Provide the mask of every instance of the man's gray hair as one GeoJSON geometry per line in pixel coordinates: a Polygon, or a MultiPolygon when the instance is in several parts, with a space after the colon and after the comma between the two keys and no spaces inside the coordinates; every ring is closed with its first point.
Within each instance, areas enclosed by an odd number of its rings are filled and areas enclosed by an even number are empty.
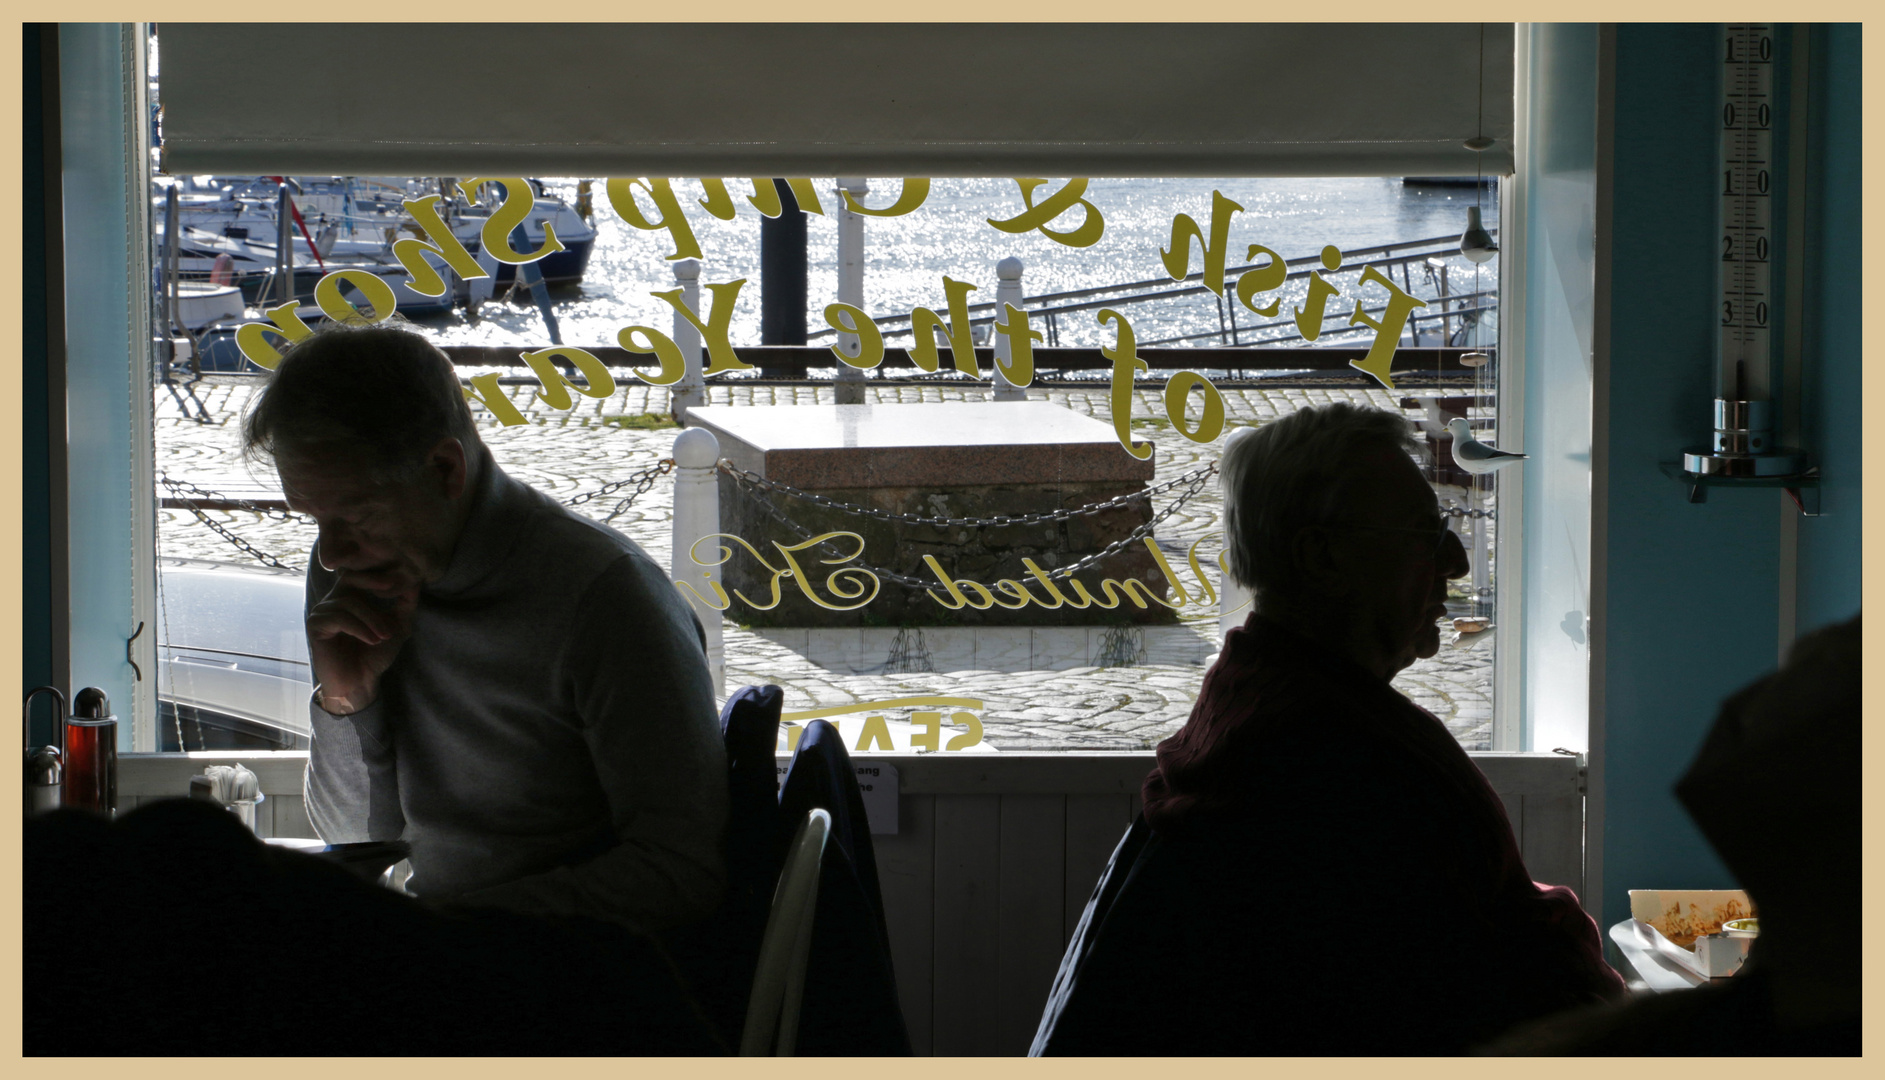
{"type": "Polygon", "coordinates": [[[1338,401],[1328,405],[1304,408],[1232,438],[1220,461],[1220,482],[1225,498],[1228,569],[1231,577],[1260,597],[1290,595],[1295,589],[1290,548],[1301,529],[1334,523],[1358,453],[1385,448],[1418,454],[1418,445],[1408,421],[1397,413],[1338,401]]]}
{"type": "Polygon", "coordinates": [[[457,438],[470,456],[479,444],[476,426],[451,360],[420,334],[394,325],[328,323],[287,349],[243,421],[244,455],[251,461],[268,461],[283,449],[322,451],[342,447],[362,455],[378,479],[411,480],[428,452],[446,436],[457,438]]]}

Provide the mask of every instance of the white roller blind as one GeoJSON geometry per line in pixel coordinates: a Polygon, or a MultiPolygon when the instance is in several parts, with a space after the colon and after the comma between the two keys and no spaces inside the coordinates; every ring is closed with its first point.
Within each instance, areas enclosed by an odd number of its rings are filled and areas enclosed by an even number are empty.
{"type": "Polygon", "coordinates": [[[1470,175],[1511,173],[1513,35],[1510,23],[1484,27],[1483,130],[1497,144],[1481,156],[1461,145],[1479,129],[1481,24],[602,24],[167,24],[159,29],[165,165],[172,172],[446,175],[907,176],[1470,175]]]}

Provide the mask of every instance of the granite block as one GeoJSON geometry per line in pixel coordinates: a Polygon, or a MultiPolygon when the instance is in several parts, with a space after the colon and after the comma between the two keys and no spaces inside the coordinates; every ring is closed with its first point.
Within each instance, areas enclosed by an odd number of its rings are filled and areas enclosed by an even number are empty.
{"type": "Polygon", "coordinates": [[[939,673],[966,671],[976,667],[975,658],[977,629],[968,627],[925,627],[919,628],[928,651],[933,670],[939,673]]]}
{"type": "Polygon", "coordinates": [[[768,627],[755,630],[756,634],[765,640],[789,651],[802,658],[806,656],[808,651],[808,629],[803,627],[768,627]]]}
{"type": "Polygon", "coordinates": [[[816,665],[829,671],[845,674],[863,674],[881,664],[881,657],[866,657],[860,629],[856,627],[815,627],[807,629],[806,658],[816,665]]]}
{"type": "Polygon", "coordinates": [[[738,467],[805,490],[899,486],[1036,484],[1057,482],[1150,481],[1155,459],[1138,460],[1124,450],[1110,425],[1060,405],[1031,401],[741,407],[707,406],[688,410],[688,425],[706,428],[720,441],[721,455],[738,467]]]}
{"type": "Polygon", "coordinates": [[[1031,670],[1058,672],[1087,665],[1089,627],[1078,626],[1074,627],[1042,627],[1031,629],[1031,670]]]}
{"type": "Polygon", "coordinates": [[[986,627],[977,629],[975,636],[975,668],[1014,673],[1030,671],[1031,649],[1031,631],[1027,628],[986,627]]]}
{"type": "Polygon", "coordinates": [[[1145,627],[1146,663],[1154,665],[1201,666],[1211,649],[1203,638],[1190,626],[1145,627]]]}
{"type": "MultiPolygon", "coordinates": [[[[1057,521],[1001,527],[940,526],[886,521],[775,492],[759,492],[724,472],[719,478],[721,531],[743,538],[754,550],[735,545],[723,572],[724,587],[736,597],[728,616],[746,625],[805,626],[1046,626],[1172,622],[1173,610],[1154,601],[1143,609],[1100,583],[1106,579],[1144,582],[1155,597],[1165,597],[1169,588],[1143,544],[1131,543],[1077,575],[1101,602],[1085,608],[957,606],[924,558],[931,555],[950,577],[994,587],[997,581],[1014,580],[1042,599],[1052,599],[1024,567],[1028,558],[1049,572],[1125,538],[1152,517],[1154,500],[1139,500],[1057,521]],[[912,588],[880,574],[878,592],[867,604],[844,611],[818,605],[804,595],[808,588],[823,601],[845,607],[856,601],[838,594],[867,580],[845,565],[871,566],[924,583],[912,588]],[[862,539],[862,555],[856,555],[858,540],[839,538],[795,556],[804,577],[778,576],[779,603],[760,610],[739,597],[770,605],[775,573],[788,568],[777,546],[793,547],[807,537],[846,531],[862,539]]],[[[996,486],[916,486],[826,490],[821,496],[896,515],[981,517],[1084,508],[1144,489],[1136,480],[996,486]]]]}

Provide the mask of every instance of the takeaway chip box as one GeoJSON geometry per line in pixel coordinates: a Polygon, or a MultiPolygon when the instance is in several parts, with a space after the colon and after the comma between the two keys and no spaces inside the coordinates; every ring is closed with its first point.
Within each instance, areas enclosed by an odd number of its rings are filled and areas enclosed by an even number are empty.
{"type": "Polygon", "coordinates": [[[1741,967],[1754,940],[1753,936],[1728,936],[1722,933],[1723,922],[1755,916],[1751,901],[1743,890],[1630,890],[1631,918],[1645,927],[1658,952],[1707,979],[1731,976],[1741,967]]]}

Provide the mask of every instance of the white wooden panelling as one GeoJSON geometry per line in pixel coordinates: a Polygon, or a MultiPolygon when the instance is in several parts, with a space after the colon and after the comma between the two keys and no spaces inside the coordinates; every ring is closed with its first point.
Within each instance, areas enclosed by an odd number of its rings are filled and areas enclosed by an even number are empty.
{"type": "MultiPolygon", "coordinates": [[[[316,834],[306,814],[303,797],[298,792],[292,795],[282,794],[269,794],[256,811],[260,836],[271,837],[315,838],[316,834]]],[[[145,804],[176,796],[170,794],[126,795],[121,789],[118,801],[118,814],[125,814],[145,804]]]]}
{"type": "MultiPolygon", "coordinates": [[[[901,781],[899,834],[873,837],[901,1003],[916,1053],[953,1056],[1024,1054],[1068,937],[1109,856],[1140,807],[1139,788],[1153,761],[1149,753],[981,754],[869,755],[896,765],[901,781]]],[[[1549,754],[1473,754],[1473,758],[1501,797],[1533,879],[1582,890],[1583,806],[1575,758],[1549,754]]],[[[266,754],[136,755],[120,759],[120,808],[187,792],[188,778],[210,764],[243,763],[256,772],[266,795],[263,822],[269,836],[312,836],[301,797],[304,751],[266,754]]]]}
{"type": "Polygon", "coordinates": [[[1005,1055],[1024,1055],[1033,1038],[1042,1002],[1046,1000],[1064,948],[1065,893],[1066,795],[1003,795],[1000,799],[1000,882],[996,926],[998,952],[993,993],[998,1013],[994,1052],[1005,1055]]]}
{"type": "Polygon", "coordinates": [[[935,928],[935,796],[903,794],[900,800],[898,834],[871,837],[877,864],[899,997],[914,1051],[921,1056],[931,1053],[935,928]]]}
{"type": "Polygon", "coordinates": [[[1121,795],[1068,795],[1066,799],[1065,879],[1061,941],[1064,948],[1111,854],[1134,817],[1129,797],[1121,795]]]}
{"type": "Polygon", "coordinates": [[[1525,795],[1525,819],[1522,830],[1515,821],[1514,826],[1528,870],[1535,881],[1555,885],[1569,885],[1583,898],[1583,798],[1574,792],[1557,796],[1525,795]]]}
{"type": "Polygon", "coordinates": [[[982,1056],[999,1053],[999,1014],[995,989],[1000,957],[1000,804],[998,795],[935,795],[934,960],[932,1018],[932,1053],[943,1056],[982,1056]]]}
{"type": "Polygon", "coordinates": [[[119,759],[119,796],[181,797],[189,795],[189,777],[202,774],[208,766],[241,764],[256,774],[260,790],[271,798],[279,794],[301,796],[308,754],[303,751],[244,752],[205,752],[126,755],[119,759]]]}
{"type": "Polygon", "coordinates": [[[303,796],[297,792],[293,794],[282,794],[270,795],[264,806],[272,808],[269,829],[264,835],[272,837],[316,839],[317,835],[307,814],[303,796]]]}
{"type": "Polygon", "coordinates": [[[304,751],[279,751],[275,752],[212,752],[124,755],[119,760],[119,813],[124,813],[144,803],[164,798],[188,796],[190,776],[201,775],[208,766],[241,764],[256,774],[260,791],[266,796],[256,813],[260,833],[264,837],[314,838],[316,834],[306,814],[302,788],[308,754],[304,751]]]}
{"type": "MultiPolygon", "coordinates": [[[[898,767],[902,794],[1042,794],[1073,795],[1122,794],[1136,797],[1153,760],[1150,752],[1051,752],[987,754],[886,754],[856,755],[898,767]]],[[[143,795],[187,794],[188,778],[210,765],[242,763],[257,773],[264,793],[299,794],[308,753],[303,751],[124,755],[120,760],[120,794],[143,795]]],[[[1469,754],[1500,794],[1561,796],[1578,792],[1575,760],[1562,754],[1469,754]]]]}

